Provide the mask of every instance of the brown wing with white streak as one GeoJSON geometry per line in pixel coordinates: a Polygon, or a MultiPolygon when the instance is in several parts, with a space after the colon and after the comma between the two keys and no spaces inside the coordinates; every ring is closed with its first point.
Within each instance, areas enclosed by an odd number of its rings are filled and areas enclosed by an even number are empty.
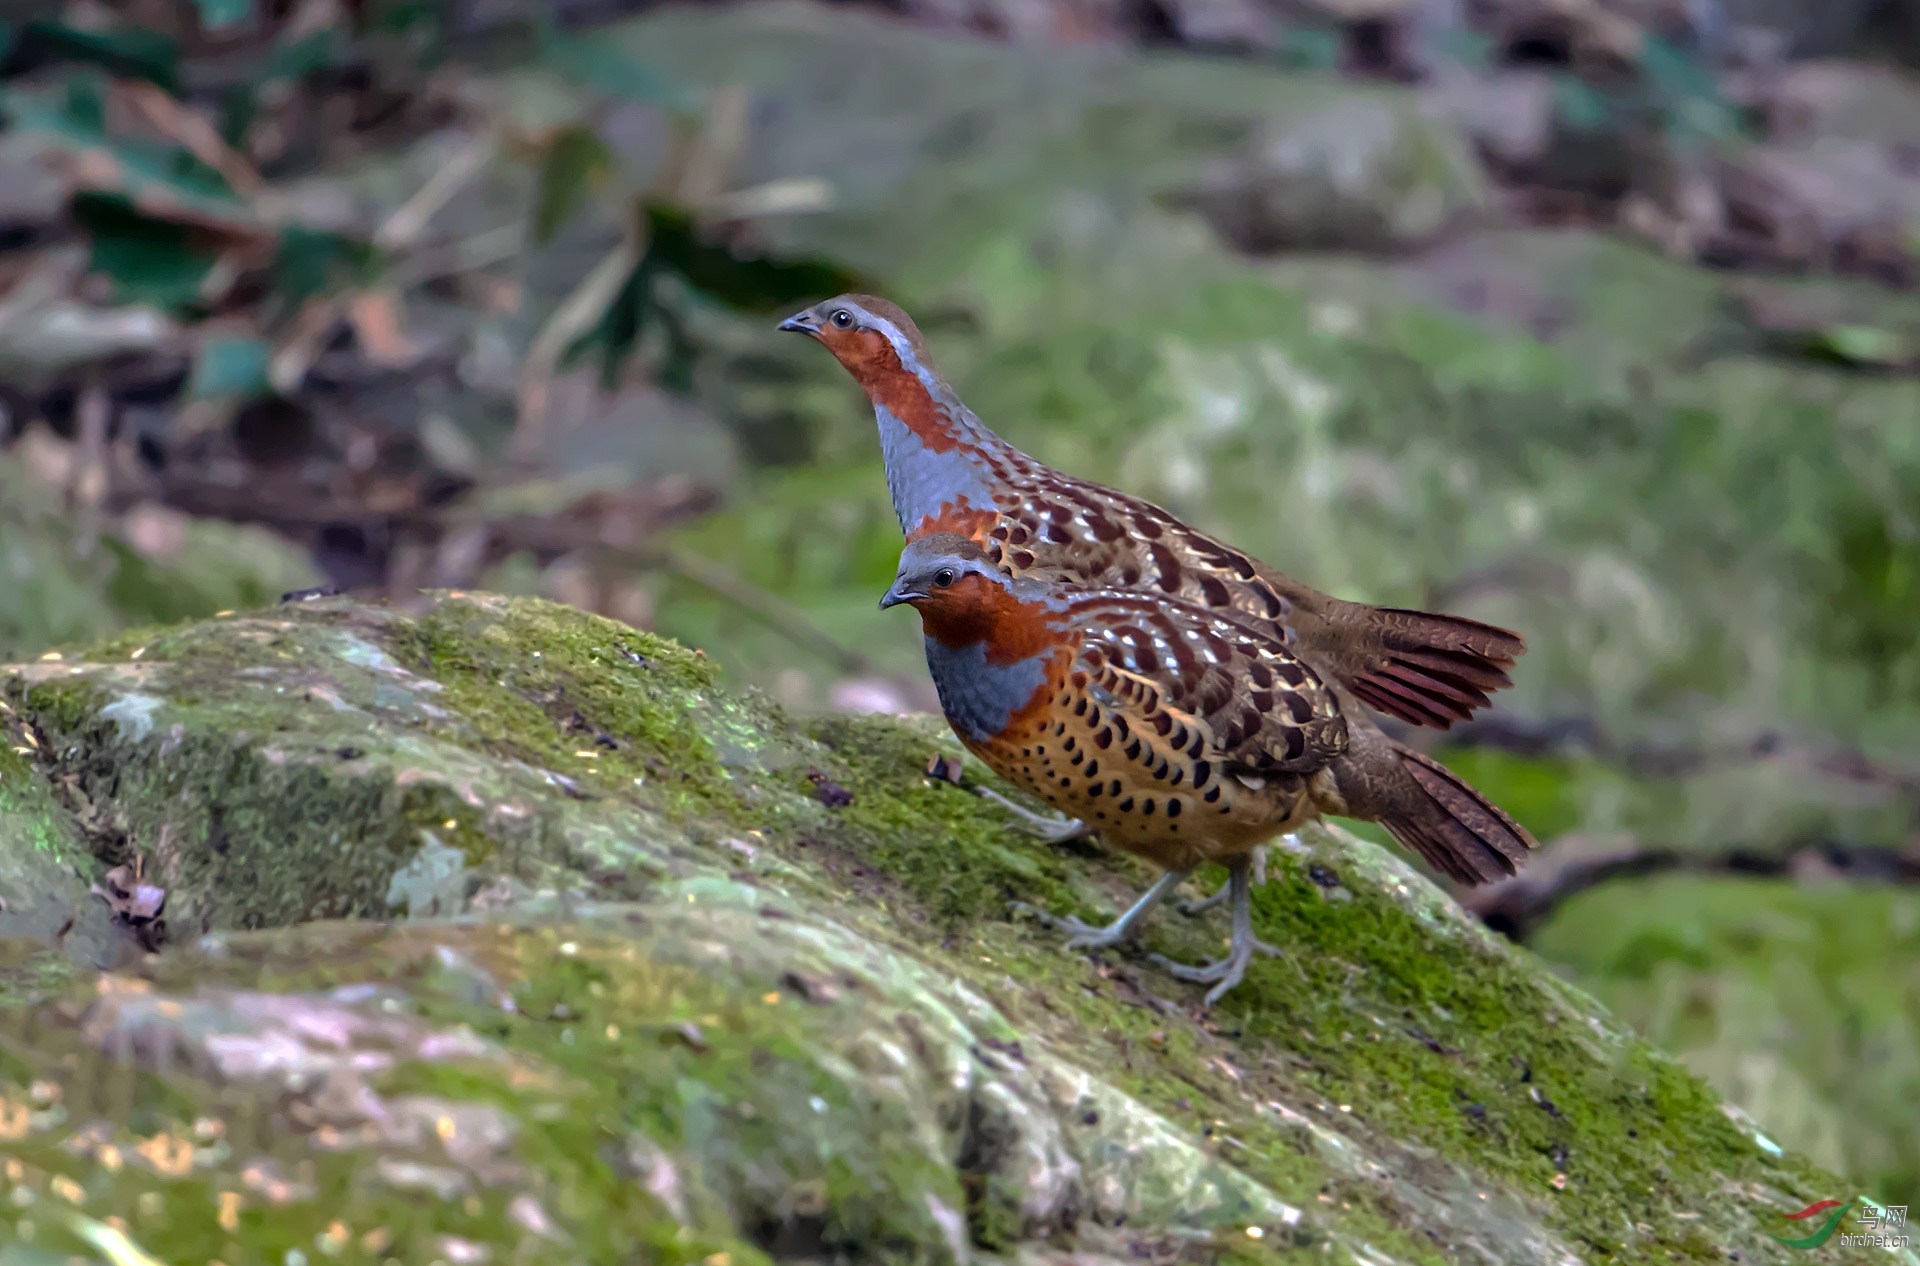
{"type": "Polygon", "coordinates": [[[1446,729],[1491,703],[1489,695],[1512,684],[1508,671],[1526,646],[1518,634],[1463,617],[1344,601],[1318,592],[1187,526],[1157,507],[1120,492],[1066,477],[1037,465],[997,472],[1011,487],[998,501],[999,520],[983,543],[994,562],[1012,574],[1040,573],[1083,585],[1155,590],[1265,628],[1316,669],[1335,678],[1367,705],[1415,725],[1446,729]]]}
{"type": "Polygon", "coordinates": [[[1079,598],[1069,610],[1074,626],[1088,630],[1074,669],[1087,675],[1089,698],[1117,718],[1120,734],[1156,748],[1168,762],[1207,760],[1251,773],[1313,773],[1347,750],[1349,732],[1335,695],[1307,665],[1275,639],[1228,618],[1180,604],[1170,605],[1139,596],[1104,593],[1079,598]]]}

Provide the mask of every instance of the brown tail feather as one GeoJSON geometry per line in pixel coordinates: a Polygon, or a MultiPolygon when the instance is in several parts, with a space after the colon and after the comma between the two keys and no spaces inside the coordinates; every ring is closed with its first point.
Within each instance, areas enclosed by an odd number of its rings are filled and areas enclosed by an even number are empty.
{"type": "Polygon", "coordinates": [[[1351,814],[1381,823],[1401,842],[1439,871],[1462,884],[1479,885],[1514,875],[1537,844],[1526,830],[1451,771],[1417,751],[1386,739],[1370,726],[1355,734],[1356,746],[1333,770],[1351,814]]]}
{"type": "Polygon", "coordinates": [[[1279,619],[1310,663],[1335,677],[1367,706],[1412,724],[1445,730],[1490,704],[1490,695],[1513,684],[1508,672],[1526,648],[1523,638],[1509,631],[1459,616],[1391,607],[1376,607],[1332,598],[1264,567],[1258,575],[1286,602],[1286,613],[1279,619]]]}
{"type": "Polygon", "coordinates": [[[1369,614],[1370,654],[1364,654],[1347,679],[1349,686],[1371,706],[1416,725],[1445,729],[1490,703],[1489,695],[1512,684],[1508,671],[1525,648],[1524,640],[1508,631],[1460,617],[1394,608],[1374,608],[1369,614]]]}
{"type": "Polygon", "coordinates": [[[1393,818],[1382,823],[1399,838],[1411,844],[1408,833],[1444,841],[1446,858],[1462,864],[1457,867],[1421,851],[1453,878],[1466,883],[1486,883],[1514,874],[1538,845],[1531,835],[1513,819],[1452,772],[1424,755],[1396,744],[1404,768],[1428,798],[1432,811],[1404,822],[1412,829],[1406,834],[1393,818]]]}

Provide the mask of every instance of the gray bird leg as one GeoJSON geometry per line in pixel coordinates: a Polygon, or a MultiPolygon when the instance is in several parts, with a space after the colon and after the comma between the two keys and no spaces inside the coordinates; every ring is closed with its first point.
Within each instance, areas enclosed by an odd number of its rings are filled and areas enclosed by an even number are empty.
{"type": "Polygon", "coordinates": [[[1230,861],[1228,886],[1232,903],[1232,940],[1228,956],[1218,961],[1198,966],[1178,964],[1161,955],[1152,955],[1151,960],[1182,981],[1215,984],[1204,997],[1204,1004],[1210,1007],[1241,981],[1256,952],[1278,957],[1283,951],[1259,941],[1254,934],[1251,917],[1250,884],[1251,856],[1241,856],[1230,861]]]}
{"type": "Polygon", "coordinates": [[[1056,916],[1025,903],[1013,902],[1013,908],[1032,914],[1049,928],[1067,932],[1070,936],[1064,947],[1069,950],[1083,949],[1094,950],[1116,946],[1132,935],[1143,920],[1190,872],[1186,871],[1168,871],[1137,902],[1111,924],[1101,927],[1088,924],[1072,916],[1056,916]]]}
{"type": "Polygon", "coordinates": [[[1028,824],[1036,836],[1049,843],[1063,843],[1092,834],[1091,830],[1083,820],[1049,816],[1036,813],[1022,806],[1003,795],[987,787],[974,787],[974,792],[979,796],[1001,806],[1028,824]]]}
{"type": "MultiPolygon", "coordinates": [[[[1181,913],[1190,917],[1197,916],[1228,901],[1231,894],[1231,880],[1229,879],[1209,897],[1181,904],[1177,908],[1181,913]]],[[[1267,881],[1266,866],[1266,845],[1256,847],[1251,853],[1252,881],[1253,886],[1264,886],[1267,881]]]]}

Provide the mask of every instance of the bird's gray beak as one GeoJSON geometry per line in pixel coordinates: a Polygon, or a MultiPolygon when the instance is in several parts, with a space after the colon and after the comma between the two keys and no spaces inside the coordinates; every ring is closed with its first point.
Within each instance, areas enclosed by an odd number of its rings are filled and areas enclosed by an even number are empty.
{"type": "Polygon", "coordinates": [[[879,609],[884,610],[894,606],[910,602],[911,600],[926,596],[909,588],[903,580],[897,580],[880,600],[879,609]]]}
{"type": "Polygon", "coordinates": [[[801,333],[817,337],[818,327],[809,311],[802,311],[782,321],[777,327],[780,331],[801,333]]]}

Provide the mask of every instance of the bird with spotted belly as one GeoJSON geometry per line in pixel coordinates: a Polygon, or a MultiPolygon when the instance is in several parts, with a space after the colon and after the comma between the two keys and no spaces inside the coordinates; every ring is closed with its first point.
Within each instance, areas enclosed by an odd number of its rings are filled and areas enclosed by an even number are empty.
{"type": "Polygon", "coordinates": [[[1071,933],[1070,948],[1097,948],[1120,944],[1187,874],[1207,861],[1228,867],[1233,931],[1228,957],[1199,967],[1165,963],[1181,979],[1211,984],[1209,1006],[1241,980],[1255,954],[1279,952],[1257,941],[1251,924],[1250,857],[1255,847],[1324,813],[1376,821],[1443,873],[1469,884],[1512,875],[1535,844],[1527,832],[1441,765],[1368,727],[1353,727],[1340,694],[1279,638],[1229,613],[1132,591],[1072,586],[1034,576],[1008,577],[975,541],[957,533],[934,533],[909,543],[881,607],[912,604],[921,614],[928,666],[947,718],[964,744],[1003,777],[1052,805],[1093,823],[1111,843],[1164,869],[1165,875],[1109,927],[1051,918],[1071,933]]]}

